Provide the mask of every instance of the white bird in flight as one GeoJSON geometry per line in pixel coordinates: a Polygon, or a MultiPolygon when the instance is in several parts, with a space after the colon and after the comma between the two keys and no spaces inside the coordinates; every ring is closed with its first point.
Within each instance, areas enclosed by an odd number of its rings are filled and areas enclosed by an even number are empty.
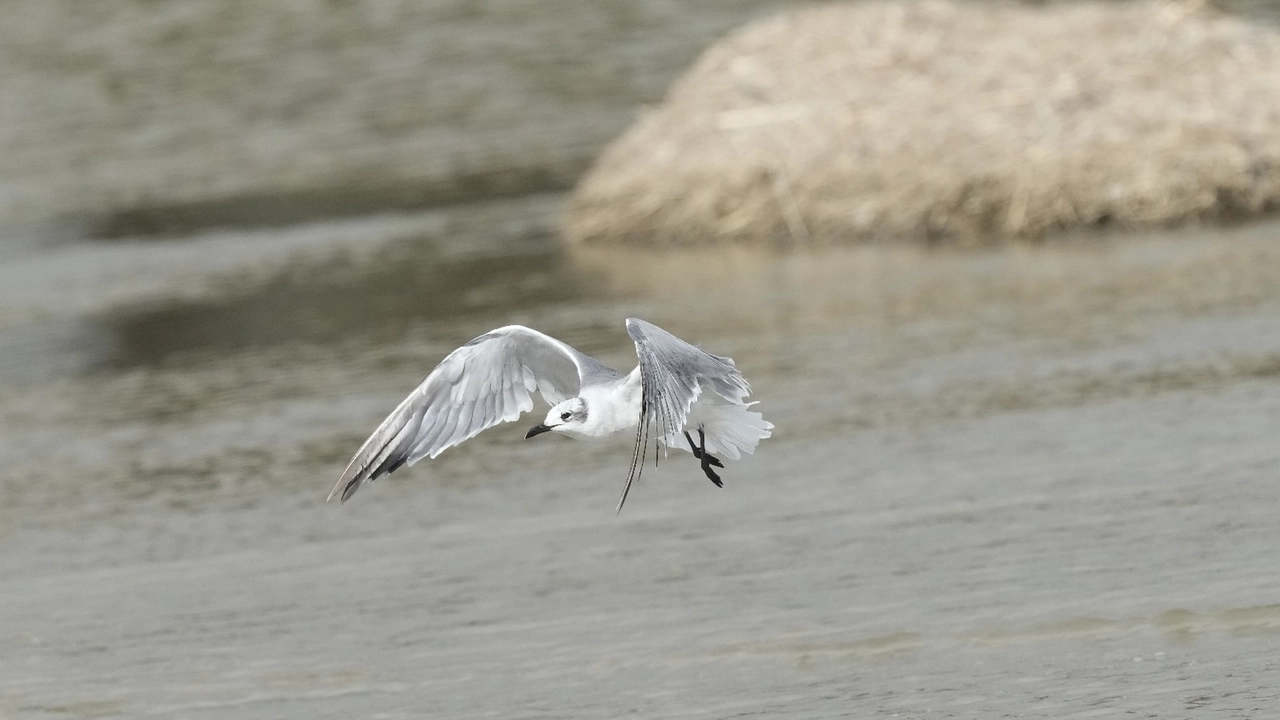
{"type": "Polygon", "coordinates": [[[329,495],[345,502],[365,483],[452,447],[499,423],[513,421],[534,407],[530,394],[536,389],[552,407],[543,421],[527,431],[526,439],[552,431],[582,438],[600,438],[634,428],[636,437],[629,471],[617,510],[622,508],[633,482],[640,476],[652,433],[656,463],[659,444],[691,452],[708,478],[718,487],[723,485],[713,467],[724,468],[715,452],[736,460],[744,453],[752,453],[760,440],[771,436],[772,426],[745,401],[751,388],[730,358],[714,356],[643,320],[628,318],[625,326],[636,347],[639,365],[625,376],[565,343],[533,329],[518,325],[506,326],[481,335],[449,354],[405,400],[386,418],[358,450],[329,495]]]}

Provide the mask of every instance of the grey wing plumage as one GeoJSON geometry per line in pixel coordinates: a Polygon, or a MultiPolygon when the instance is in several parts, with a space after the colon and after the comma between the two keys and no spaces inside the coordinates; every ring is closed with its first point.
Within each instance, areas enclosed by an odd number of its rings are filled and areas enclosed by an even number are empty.
{"type": "Polygon", "coordinates": [[[340,493],[344,503],[361,485],[425,457],[433,457],[496,424],[513,421],[533,406],[530,393],[537,389],[552,406],[579,393],[583,371],[590,368],[595,361],[566,344],[530,328],[516,325],[497,329],[476,338],[449,354],[425,380],[386,418],[356,453],[329,495],[329,500],[340,493]]]}
{"type": "Polygon", "coordinates": [[[642,384],[642,400],[636,440],[631,466],[618,509],[624,504],[632,484],[642,471],[651,429],[655,429],[655,454],[657,438],[675,435],[681,431],[693,403],[697,401],[705,385],[727,400],[740,404],[749,394],[751,388],[731,359],[713,355],[643,320],[629,317],[626,321],[627,330],[636,347],[642,384]]]}

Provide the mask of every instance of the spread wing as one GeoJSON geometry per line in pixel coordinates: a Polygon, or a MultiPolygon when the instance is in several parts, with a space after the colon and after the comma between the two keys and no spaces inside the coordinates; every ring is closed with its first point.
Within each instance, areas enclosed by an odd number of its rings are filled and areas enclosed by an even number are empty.
{"type": "Polygon", "coordinates": [[[376,429],[354,456],[330,494],[329,500],[340,493],[344,503],[365,483],[425,457],[435,457],[448,448],[458,444],[499,423],[513,421],[534,406],[530,394],[537,388],[547,402],[553,405],[578,395],[583,369],[592,360],[565,343],[530,328],[512,325],[481,335],[449,354],[428,376],[376,429]]]}
{"type": "Polygon", "coordinates": [[[633,456],[626,484],[618,506],[619,512],[626,499],[633,481],[640,476],[652,429],[656,430],[654,448],[656,460],[658,438],[678,435],[683,427],[691,407],[701,394],[704,385],[731,402],[740,403],[750,394],[749,385],[731,359],[712,355],[643,320],[631,318],[626,320],[627,330],[636,347],[642,386],[642,401],[633,456]]]}

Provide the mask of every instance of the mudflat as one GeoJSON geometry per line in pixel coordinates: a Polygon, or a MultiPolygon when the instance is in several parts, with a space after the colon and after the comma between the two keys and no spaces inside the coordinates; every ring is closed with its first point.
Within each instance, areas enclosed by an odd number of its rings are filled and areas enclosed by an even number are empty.
{"type": "Polygon", "coordinates": [[[1280,257],[1275,224],[969,251],[873,246],[788,254],[756,249],[657,252],[565,250],[552,231],[564,199],[551,195],[433,212],[165,240],[7,244],[0,272],[0,659],[2,717],[348,718],[779,717],[1261,717],[1273,712],[1280,615],[1276,482],[1280,469],[1280,257]],[[620,517],[612,513],[626,471],[627,444],[588,444],[557,437],[523,441],[524,425],[508,425],[372,485],[345,506],[322,502],[346,460],[376,423],[454,346],[511,321],[533,325],[625,369],[635,361],[621,319],[639,315],[739,363],[777,432],[751,459],[726,465],[724,490],[713,487],[686,454],[648,471],[620,517]]]}

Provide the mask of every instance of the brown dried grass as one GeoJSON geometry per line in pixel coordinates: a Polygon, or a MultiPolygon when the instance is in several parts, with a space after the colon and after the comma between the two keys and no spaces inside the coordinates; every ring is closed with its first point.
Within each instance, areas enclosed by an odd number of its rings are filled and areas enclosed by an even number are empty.
{"type": "Polygon", "coordinates": [[[1145,2],[1126,4],[1079,3],[1036,7],[929,0],[906,3],[872,1],[804,8],[749,25],[710,48],[671,90],[667,99],[609,147],[576,189],[566,220],[567,237],[579,242],[612,241],[647,244],[693,244],[725,240],[770,241],[798,244],[917,238],[974,245],[1080,227],[1165,225],[1188,221],[1224,221],[1254,216],[1280,206],[1280,32],[1196,5],[1145,2]]]}

